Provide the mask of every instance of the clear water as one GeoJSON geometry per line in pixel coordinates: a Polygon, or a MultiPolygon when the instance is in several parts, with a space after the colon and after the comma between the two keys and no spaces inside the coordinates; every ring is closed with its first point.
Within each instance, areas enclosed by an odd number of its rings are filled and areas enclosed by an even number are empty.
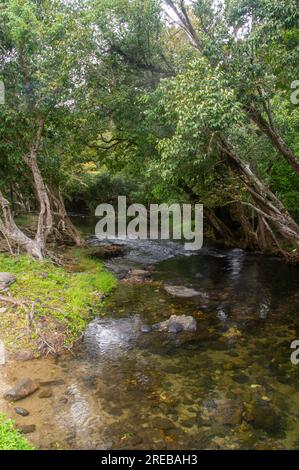
{"type": "Polygon", "coordinates": [[[146,283],[121,282],[115,291],[106,301],[97,318],[88,327],[83,344],[76,356],[35,361],[17,366],[7,366],[5,378],[7,384],[26,374],[37,379],[63,379],[63,384],[50,386],[54,394],[45,401],[34,395],[25,399],[22,405],[32,413],[26,418],[19,418],[24,422],[37,424],[37,431],[29,436],[33,442],[42,448],[175,449],[299,449],[299,366],[292,365],[290,343],[299,337],[299,269],[276,259],[245,253],[239,250],[223,251],[206,247],[195,255],[182,256],[181,246],[161,256],[161,249],[150,243],[147,249],[148,259],[144,255],[145,246],[130,246],[125,259],[114,260],[114,270],[140,265],[156,262],[151,281],[146,283]],[[140,332],[140,323],[151,324],[168,318],[172,314],[186,314],[195,316],[198,324],[197,333],[180,333],[176,335],[154,332],[145,334],[140,332]],[[164,290],[165,283],[195,288],[199,295],[190,299],[174,297],[164,290]]]}

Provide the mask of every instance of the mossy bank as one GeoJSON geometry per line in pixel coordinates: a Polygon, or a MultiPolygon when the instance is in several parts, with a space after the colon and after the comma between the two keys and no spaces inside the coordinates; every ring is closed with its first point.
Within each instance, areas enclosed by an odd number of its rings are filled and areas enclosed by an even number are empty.
{"type": "Polygon", "coordinates": [[[113,275],[105,270],[101,261],[90,258],[87,250],[81,249],[72,249],[64,254],[65,266],[57,267],[49,260],[37,262],[25,255],[15,256],[0,254],[0,272],[7,272],[16,276],[16,280],[6,292],[0,292],[0,339],[4,342],[7,353],[16,356],[38,356],[50,353],[58,353],[73,346],[82,334],[88,322],[96,315],[101,313],[101,305],[103,298],[116,286],[116,281],[113,275]]]}

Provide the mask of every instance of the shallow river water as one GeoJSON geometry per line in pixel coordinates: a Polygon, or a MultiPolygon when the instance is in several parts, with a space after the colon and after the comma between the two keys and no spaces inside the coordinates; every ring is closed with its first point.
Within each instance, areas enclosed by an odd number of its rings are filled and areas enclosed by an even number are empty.
{"type": "Polygon", "coordinates": [[[40,381],[55,381],[43,386],[52,392],[51,397],[40,399],[36,393],[18,404],[31,412],[28,417],[16,417],[12,405],[0,403],[2,408],[19,423],[36,424],[36,431],[27,437],[40,448],[119,449],[262,449],[299,448],[299,367],[291,363],[291,342],[299,337],[299,269],[285,264],[279,260],[246,253],[240,250],[221,250],[205,247],[197,254],[185,253],[179,245],[144,242],[132,242],[125,257],[114,259],[107,266],[120,276],[129,268],[151,265],[151,280],[144,283],[133,283],[121,281],[114,293],[107,298],[96,319],[88,326],[84,341],[75,356],[39,360],[5,366],[2,370],[3,390],[25,375],[40,381]],[[173,334],[156,332],[140,333],[140,324],[151,324],[168,318],[172,314],[187,314],[197,318],[198,332],[173,334]],[[180,298],[166,293],[165,284],[190,287],[198,291],[197,295],[191,298],[180,298]]]}

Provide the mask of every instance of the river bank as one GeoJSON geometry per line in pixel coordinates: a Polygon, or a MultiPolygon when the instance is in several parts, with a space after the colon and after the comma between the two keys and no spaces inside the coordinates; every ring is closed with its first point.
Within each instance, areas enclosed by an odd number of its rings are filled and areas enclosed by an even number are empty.
{"type": "Polygon", "coordinates": [[[4,343],[8,355],[16,355],[17,359],[37,357],[43,355],[60,353],[63,349],[71,347],[81,334],[104,298],[116,285],[113,275],[104,270],[100,261],[90,257],[86,249],[63,250],[64,266],[56,266],[50,261],[37,262],[25,255],[15,256],[0,254],[0,272],[8,273],[15,279],[7,288],[4,284],[0,294],[1,312],[0,337],[4,343]]]}

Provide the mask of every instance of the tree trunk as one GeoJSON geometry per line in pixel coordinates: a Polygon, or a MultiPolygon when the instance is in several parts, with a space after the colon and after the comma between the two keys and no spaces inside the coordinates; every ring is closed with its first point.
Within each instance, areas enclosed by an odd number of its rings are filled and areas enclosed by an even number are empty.
{"type": "Polygon", "coordinates": [[[54,230],[63,236],[64,235],[68,238],[78,246],[84,246],[84,241],[79,231],[73,224],[69,217],[65,208],[64,201],[62,196],[60,190],[55,190],[52,188],[48,188],[48,193],[51,204],[51,208],[53,217],[54,230]]]}
{"type": "Polygon", "coordinates": [[[53,228],[53,220],[50,203],[46,187],[37,162],[37,152],[36,148],[32,146],[28,155],[24,155],[23,159],[32,172],[34,184],[39,205],[39,213],[37,230],[35,238],[42,246],[45,246],[47,239],[53,228]]]}
{"type": "Polygon", "coordinates": [[[5,238],[9,244],[12,242],[24,248],[29,255],[39,260],[42,260],[44,256],[44,247],[42,243],[38,240],[34,239],[34,240],[31,239],[21,231],[15,223],[12,214],[9,202],[6,200],[0,190],[0,205],[3,217],[3,220],[0,219],[0,230],[5,238]]]}
{"type": "Polygon", "coordinates": [[[269,124],[263,117],[253,106],[244,108],[245,109],[249,117],[259,128],[270,140],[275,148],[282,154],[288,163],[293,169],[297,173],[299,173],[299,160],[298,158],[283,139],[273,125],[269,124]]]}

